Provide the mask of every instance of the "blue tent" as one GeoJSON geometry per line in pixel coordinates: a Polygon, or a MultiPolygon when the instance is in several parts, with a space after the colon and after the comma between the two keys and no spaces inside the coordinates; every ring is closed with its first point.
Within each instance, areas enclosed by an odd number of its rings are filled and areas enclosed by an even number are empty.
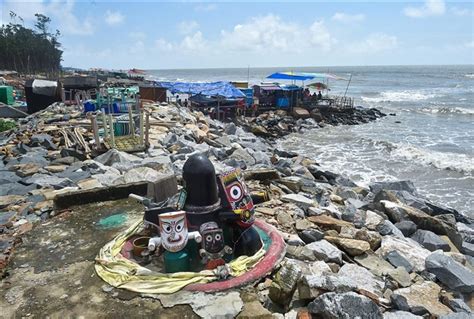
{"type": "Polygon", "coordinates": [[[205,83],[197,82],[156,82],[162,87],[167,88],[170,92],[174,94],[179,93],[185,94],[196,95],[200,94],[206,96],[216,97],[219,96],[227,98],[245,98],[245,94],[228,82],[220,81],[218,82],[209,82],[205,83]]]}
{"type": "Polygon", "coordinates": [[[291,72],[276,72],[266,77],[270,79],[293,80],[299,80],[303,81],[310,80],[317,78],[329,79],[340,80],[348,80],[344,78],[333,74],[325,73],[313,73],[295,72],[289,71],[291,72]]]}
{"type": "Polygon", "coordinates": [[[314,76],[310,75],[292,72],[277,72],[267,76],[267,78],[272,79],[291,80],[299,80],[304,81],[314,79],[314,76]]]}

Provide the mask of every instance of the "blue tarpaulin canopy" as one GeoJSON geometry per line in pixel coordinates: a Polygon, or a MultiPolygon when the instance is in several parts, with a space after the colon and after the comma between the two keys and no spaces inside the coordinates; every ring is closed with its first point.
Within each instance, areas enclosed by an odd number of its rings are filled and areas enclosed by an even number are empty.
{"type": "Polygon", "coordinates": [[[170,92],[174,94],[178,93],[195,95],[200,94],[206,96],[216,97],[219,96],[227,98],[245,98],[245,94],[228,82],[220,81],[218,82],[156,82],[162,87],[167,88],[170,92]]]}
{"type": "Polygon", "coordinates": [[[272,79],[291,80],[299,80],[304,81],[313,79],[314,77],[310,75],[308,75],[292,72],[277,72],[267,76],[267,78],[272,79]]]}
{"type": "Polygon", "coordinates": [[[342,80],[348,80],[344,78],[333,74],[325,73],[310,73],[298,72],[294,72],[290,71],[292,72],[277,72],[270,75],[266,78],[272,79],[293,80],[299,80],[303,81],[310,80],[317,78],[329,79],[342,80]]]}

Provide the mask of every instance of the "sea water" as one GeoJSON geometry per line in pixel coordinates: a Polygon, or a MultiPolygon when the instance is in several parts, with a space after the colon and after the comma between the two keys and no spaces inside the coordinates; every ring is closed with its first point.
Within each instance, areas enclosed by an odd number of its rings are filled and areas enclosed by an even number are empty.
{"type": "MultiPolygon", "coordinates": [[[[458,66],[399,66],[315,67],[220,69],[154,70],[148,72],[159,80],[214,81],[218,80],[259,82],[270,80],[264,78],[276,71],[330,72],[347,78],[352,77],[347,94],[355,99],[357,105],[377,108],[388,114],[395,114],[367,124],[352,126],[326,127],[312,130],[303,134],[293,134],[279,142],[282,148],[301,152],[315,159],[325,169],[341,173],[351,178],[360,185],[366,186],[375,181],[402,180],[412,180],[421,195],[437,203],[452,207],[474,217],[474,65],[458,66]]],[[[330,94],[343,94],[349,82],[343,80],[335,81],[329,80],[330,94]]]]}

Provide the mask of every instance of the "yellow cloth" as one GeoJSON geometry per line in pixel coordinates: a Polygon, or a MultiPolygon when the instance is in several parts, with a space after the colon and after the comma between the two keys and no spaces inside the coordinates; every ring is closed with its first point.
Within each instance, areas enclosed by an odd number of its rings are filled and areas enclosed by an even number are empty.
{"type": "MultiPolygon", "coordinates": [[[[169,274],[154,272],[134,262],[123,257],[120,252],[127,239],[136,234],[141,230],[143,224],[142,220],[138,220],[126,230],[104,246],[101,249],[96,259],[95,269],[99,277],[112,286],[122,288],[141,293],[160,294],[174,293],[186,286],[193,283],[207,283],[218,279],[217,274],[210,270],[204,270],[200,272],[181,272],[169,274]]],[[[257,264],[265,254],[263,246],[254,256],[241,256],[229,263],[230,273],[233,276],[238,276],[246,272],[257,264]]]]}

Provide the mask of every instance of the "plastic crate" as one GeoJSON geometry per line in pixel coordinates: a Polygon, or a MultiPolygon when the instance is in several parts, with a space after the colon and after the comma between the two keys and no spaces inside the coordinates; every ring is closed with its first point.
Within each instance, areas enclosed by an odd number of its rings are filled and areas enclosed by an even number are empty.
{"type": "Polygon", "coordinates": [[[13,87],[9,86],[0,86],[0,102],[1,102],[8,105],[13,105],[14,103],[13,91],[13,87]]]}

